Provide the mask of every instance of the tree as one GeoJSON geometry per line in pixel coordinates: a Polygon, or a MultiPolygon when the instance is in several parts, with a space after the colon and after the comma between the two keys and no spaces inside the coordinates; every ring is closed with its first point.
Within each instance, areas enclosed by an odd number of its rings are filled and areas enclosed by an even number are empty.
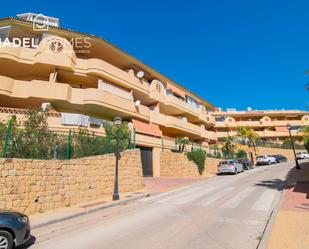
{"type": "Polygon", "coordinates": [[[303,127],[304,134],[302,139],[305,147],[308,153],[309,153],[309,126],[304,126],[306,127],[303,127]]]}
{"type": "Polygon", "coordinates": [[[238,126],[237,129],[237,136],[241,138],[242,143],[244,144],[246,143],[247,133],[249,129],[247,128],[249,127],[243,126],[238,126]]]}
{"type": "Polygon", "coordinates": [[[177,137],[176,140],[176,144],[178,144],[178,152],[183,152],[185,149],[186,145],[190,144],[189,143],[189,138],[187,137],[177,137]]]}
{"type": "Polygon", "coordinates": [[[256,151],[256,142],[259,137],[257,133],[252,129],[248,129],[250,130],[247,130],[246,134],[246,138],[249,140],[249,144],[251,144],[253,146],[255,155],[257,154],[256,151]]]}
{"type": "Polygon", "coordinates": [[[27,110],[25,116],[25,120],[23,124],[25,130],[17,132],[15,138],[13,142],[13,156],[18,155],[16,156],[26,158],[45,159],[50,159],[52,156],[52,146],[56,139],[56,135],[52,133],[48,130],[47,113],[40,108],[31,108],[27,110]]]}
{"type": "Polygon", "coordinates": [[[230,158],[234,157],[234,154],[236,146],[233,144],[233,140],[232,137],[228,136],[223,142],[222,147],[222,151],[225,157],[232,157],[230,158]]]}

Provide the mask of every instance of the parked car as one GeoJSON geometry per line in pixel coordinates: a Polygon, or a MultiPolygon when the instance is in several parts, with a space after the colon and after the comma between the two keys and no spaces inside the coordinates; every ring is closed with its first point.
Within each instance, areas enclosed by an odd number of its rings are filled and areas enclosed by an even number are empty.
{"type": "Polygon", "coordinates": [[[266,165],[275,164],[276,162],[276,158],[274,156],[270,155],[260,155],[262,156],[258,156],[256,159],[256,165],[266,165]]]}
{"type": "Polygon", "coordinates": [[[252,161],[247,158],[240,158],[242,159],[238,159],[237,161],[242,164],[245,170],[251,169],[253,168],[253,164],[252,161]]]}
{"type": "Polygon", "coordinates": [[[309,158],[309,154],[306,152],[297,152],[296,154],[296,158],[299,159],[304,159],[309,158]]]}
{"type": "Polygon", "coordinates": [[[276,159],[276,163],[288,162],[286,161],[288,161],[286,157],[280,154],[276,154],[278,155],[273,155],[275,158],[276,159]]]}
{"type": "Polygon", "coordinates": [[[24,214],[18,212],[4,211],[0,211],[0,248],[3,249],[11,249],[18,246],[22,245],[27,242],[30,238],[31,237],[30,230],[30,224],[28,216],[24,214]]]}
{"type": "Polygon", "coordinates": [[[227,173],[237,174],[237,173],[245,171],[244,170],[244,166],[236,160],[231,159],[233,160],[225,160],[220,162],[218,166],[218,174],[227,173]]]}

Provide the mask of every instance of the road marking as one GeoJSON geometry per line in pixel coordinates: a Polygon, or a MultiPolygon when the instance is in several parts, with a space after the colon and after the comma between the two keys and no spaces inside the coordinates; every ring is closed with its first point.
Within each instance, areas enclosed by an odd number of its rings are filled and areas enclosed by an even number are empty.
{"type": "Polygon", "coordinates": [[[255,226],[264,224],[264,222],[256,220],[242,219],[225,218],[223,217],[215,217],[210,219],[217,222],[219,222],[233,224],[237,224],[241,225],[245,224],[246,225],[251,225],[255,226]]]}
{"type": "Polygon", "coordinates": [[[272,203],[278,192],[276,189],[266,189],[262,194],[257,200],[251,209],[251,210],[262,211],[268,211],[270,208],[272,203]]]}
{"type": "Polygon", "coordinates": [[[169,202],[175,204],[184,204],[190,201],[206,194],[218,188],[217,186],[208,186],[207,188],[203,187],[202,187],[198,189],[192,189],[192,191],[188,192],[181,193],[177,195],[172,196],[158,201],[158,203],[162,203],[169,202]]]}
{"type": "Polygon", "coordinates": [[[205,200],[206,201],[200,202],[201,207],[202,206],[207,206],[211,204],[217,200],[222,197],[226,194],[236,188],[234,187],[228,187],[221,191],[212,195],[205,200]]]}
{"type": "Polygon", "coordinates": [[[222,207],[223,208],[235,208],[246,198],[257,188],[255,187],[249,187],[240,192],[231,199],[225,203],[222,207]]]}

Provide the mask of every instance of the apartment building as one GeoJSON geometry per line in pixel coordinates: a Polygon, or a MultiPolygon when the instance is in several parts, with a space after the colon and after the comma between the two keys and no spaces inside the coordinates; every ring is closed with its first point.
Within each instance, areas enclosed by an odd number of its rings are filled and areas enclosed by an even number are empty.
{"type": "MultiPolygon", "coordinates": [[[[209,143],[216,143],[217,137],[213,129],[215,125],[215,117],[209,114],[215,109],[212,104],[130,55],[100,37],[67,29],[60,26],[60,21],[56,18],[30,13],[0,19],[0,37],[1,41],[0,52],[0,119],[4,119],[14,114],[20,120],[28,107],[39,107],[47,103],[52,107],[48,120],[50,129],[65,132],[77,125],[63,122],[71,117],[62,118],[66,115],[83,115],[81,121],[85,115],[91,120],[103,119],[112,121],[115,116],[119,116],[130,123],[136,131],[136,143],[141,149],[143,158],[149,163],[144,167],[150,167],[147,171],[156,176],[160,176],[159,154],[163,147],[170,149],[175,147],[175,137],[187,137],[207,150],[209,143]]],[[[106,134],[101,125],[96,128],[88,126],[88,122],[82,122],[78,125],[87,126],[98,134],[106,134]]]]}
{"type": "Polygon", "coordinates": [[[219,141],[223,141],[225,137],[237,135],[237,127],[241,126],[245,126],[254,130],[259,136],[263,140],[277,143],[281,143],[290,136],[286,125],[290,124],[293,128],[290,134],[296,139],[303,137],[302,127],[309,125],[309,112],[298,110],[251,110],[250,108],[247,110],[241,111],[234,109],[228,109],[225,111],[218,109],[212,113],[216,120],[215,130],[219,141]]]}

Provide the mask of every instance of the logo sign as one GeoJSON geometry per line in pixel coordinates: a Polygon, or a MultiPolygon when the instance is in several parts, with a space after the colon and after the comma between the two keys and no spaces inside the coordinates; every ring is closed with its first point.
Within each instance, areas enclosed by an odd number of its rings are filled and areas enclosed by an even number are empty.
{"type": "Polygon", "coordinates": [[[49,29],[49,27],[59,27],[59,19],[51,17],[46,16],[42,14],[26,13],[25,14],[21,14],[17,15],[19,18],[33,23],[33,30],[36,31],[48,31],[49,29]]]}

